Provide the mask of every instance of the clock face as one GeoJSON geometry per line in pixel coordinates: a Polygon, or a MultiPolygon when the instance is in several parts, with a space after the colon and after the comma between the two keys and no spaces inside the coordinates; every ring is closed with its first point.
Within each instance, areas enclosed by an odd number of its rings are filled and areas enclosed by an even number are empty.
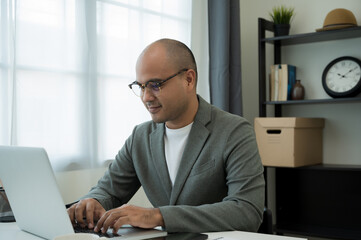
{"type": "Polygon", "coordinates": [[[326,92],[332,97],[351,97],[357,95],[361,90],[361,61],[355,58],[351,57],[342,57],[334,60],[328,64],[323,73],[322,80],[323,86],[326,92]]]}

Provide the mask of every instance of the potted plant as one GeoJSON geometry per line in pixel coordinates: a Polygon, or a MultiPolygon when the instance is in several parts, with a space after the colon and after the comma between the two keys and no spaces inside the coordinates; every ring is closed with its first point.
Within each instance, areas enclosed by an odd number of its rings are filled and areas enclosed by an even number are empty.
{"type": "Polygon", "coordinates": [[[274,25],[274,30],[275,36],[279,36],[288,35],[289,33],[290,27],[290,23],[294,15],[294,9],[295,8],[291,7],[288,8],[282,5],[278,7],[273,7],[272,12],[269,13],[273,21],[274,25]]]}

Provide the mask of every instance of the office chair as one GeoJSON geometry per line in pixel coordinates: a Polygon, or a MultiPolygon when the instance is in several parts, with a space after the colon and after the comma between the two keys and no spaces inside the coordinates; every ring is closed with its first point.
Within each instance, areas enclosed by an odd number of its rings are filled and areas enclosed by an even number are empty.
{"type": "Polygon", "coordinates": [[[272,214],[271,210],[265,207],[264,209],[263,216],[263,220],[260,227],[259,226],[258,233],[270,234],[273,234],[273,229],[272,214]]]}

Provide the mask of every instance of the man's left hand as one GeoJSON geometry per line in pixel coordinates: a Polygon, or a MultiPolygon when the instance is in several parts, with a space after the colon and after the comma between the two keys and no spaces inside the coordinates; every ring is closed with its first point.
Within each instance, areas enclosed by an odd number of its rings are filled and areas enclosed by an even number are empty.
{"type": "Polygon", "coordinates": [[[164,228],[164,223],[163,218],[158,208],[145,208],[126,204],[118,208],[112,209],[104,213],[97,223],[97,224],[94,230],[96,232],[100,231],[104,234],[109,228],[113,228],[113,233],[116,233],[122,225],[128,224],[135,227],[146,228],[153,228],[157,226],[163,226],[164,228]]]}

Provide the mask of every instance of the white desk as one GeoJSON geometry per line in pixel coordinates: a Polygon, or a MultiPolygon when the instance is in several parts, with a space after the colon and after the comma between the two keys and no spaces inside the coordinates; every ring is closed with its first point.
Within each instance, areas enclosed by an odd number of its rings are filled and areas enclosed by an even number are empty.
{"type": "MultiPolygon", "coordinates": [[[[207,233],[209,237],[207,238],[210,240],[219,239],[217,238],[224,237],[225,239],[240,240],[293,240],[305,240],[304,238],[284,237],[285,236],[271,235],[261,234],[245,232],[237,231],[233,231],[229,232],[217,232],[207,233]]],[[[16,223],[0,223],[0,239],[3,240],[41,240],[42,238],[37,237],[31,234],[21,231],[18,227],[16,223]]]]}

